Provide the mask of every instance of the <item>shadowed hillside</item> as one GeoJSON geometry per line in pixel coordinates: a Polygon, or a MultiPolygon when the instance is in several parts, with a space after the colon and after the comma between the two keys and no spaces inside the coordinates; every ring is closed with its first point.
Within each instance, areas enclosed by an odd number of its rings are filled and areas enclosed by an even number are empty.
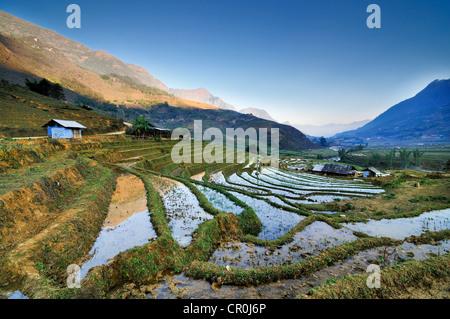
{"type": "Polygon", "coordinates": [[[431,142],[436,143],[446,143],[450,142],[450,129],[448,125],[450,121],[450,80],[435,80],[415,96],[400,103],[390,108],[376,118],[359,129],[338,134],[334,137],[338,141],[343,141],[351,139],[359,139],[360,142],[379,143],[427,143],[431,142]]]}
{"type": "Polygon", "coordinates": [[[5,81],[0,81],[0,112],[1,116],[0,127],[0,137],[46,136],[46,129],[41,127],[51,119],[73,120],[82,124],[88,128],[82,132],[86,134],[104,133],[122,130],[124,126],[122,121],[118,119],[96,113],[71,104],[35,93],[25,88],[14,84],[10,84],[5,81]]]}

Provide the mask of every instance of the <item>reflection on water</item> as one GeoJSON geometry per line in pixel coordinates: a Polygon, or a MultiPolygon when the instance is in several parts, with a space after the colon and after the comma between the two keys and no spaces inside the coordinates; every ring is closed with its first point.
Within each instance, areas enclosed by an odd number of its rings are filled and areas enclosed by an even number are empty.
{"type": "Polygon", "coordinates": [[[372,220],[366,223],[345,224],[346,227],[355,231],[363,232],[369,235],[379,237],[388,237],[396,239],[403,239],[412,235],[419,235],[426,231],[440,231],[450,228],[450,209],[444,209],[446,210],[433,211],[421,214],[420,216],[409,218],[390,219],[372,220]]]}
{"type": "Polygon", "coordinates": [[[307,276],[301,276],[296,279],[288,279],[257,286],[244,286],[222,285],[212,284],[207,281],[190,278],[183,273],[179,275],[171,276],[167,276],[154,287],[153,292],[146,296],[150,298],[163,299],[175,299],[179,298],[186,299],[190,298],[195,299],[239,299],[243,298],[256,299],[274,299],[287,298],[291,299],[301,294],[305,294],[311,289],[327,283],[330,279],[334,279],[346,275],[366,273],[367,267],[373,263],[381,263],[381,266],[389,266],[408,259],[421,260],[437,255],[441,255],[450,252],[450,242],[447,240],[438,243],[438,245],[417,245],[406,243],[396,247],[384,247],[376,248],[364,251],[326,268],[315,272],[307,276]]]}
{"type": "Polygon", "coordinates": [[[13,291],[15,292],[10,292],[5,295],[7,298],[8,299],[29,299],[28,297],[24,295],[19,291],[13,291]]]}
{"type": "Polygon", "coordinates": [[[152,176],[153,185],[160,195],[162,199],[173,238],[183,247],[188,246],[192,240],[192,235],[196,228],[204,221],[213,218],[213,216],[205,212],[201,207],[195,195],[190,191],[188,187],[181,183],[164,177],[152,176]]]}
{"type": "Polygon", "coordinates": [[[116,226],[103,228],[90,252],[91,258],[81,266],[81,278],[84,278],[88,271],[93,267],[108,263],[108,261],[119,253],[127,250],[133,247],[142,245],[146,243],[151,239],[157,238],[157,236],[150,221],[148,211],[138,213],[134,214],[123,222],[116,226]]]}
{"type": "Polygon", "coordinates": [[[251,206],[262,223],[262,229],[258,237],[261,239],[274,240],[287,232],[305,218],[305,217],[275,207],[262,200],[235,192],[230,192],[236,197],[244,202],[248,205],[251,206]]]}
{"type": "Polygon", "coordinates": [[[296,234],[290,243],[270,249],[248,243],[230,243],[222,244],[209,261],[223,266],[228,265],[239,268],[247,268],[280,265],[285,265],[301,261],[303,259],[317,255],[325,249],[358,239],[349,230],[343,229],[335,229],[323,222],[315,222],[309,225],[302,231],[296,234]]]}
{"type": "Polygon", "coordinates": [[[195,185],[205,196],[210,203],[217,209],[226,212],[232,213],[238,215],[243,212],[244,208],[237,205],[229,199],[224,195],[208,187],[200,185],[195,185]]]}
{"type": "Polygon", "coordinates": [[[137,176],[129,174],[122,174],[117,179],[116,189],[112,197],[107,217],[105,218],[104,227],[101,231],[89,254],[89,259],[81,267],[81,278],[84,278],[89,270],[93,267],[105,264],[116,255],[131,248],[145,244],[150,240],[157,237],[150,220],[150,217],[146,206],[147,200],[145,187],[143,183],[137,176]]]}

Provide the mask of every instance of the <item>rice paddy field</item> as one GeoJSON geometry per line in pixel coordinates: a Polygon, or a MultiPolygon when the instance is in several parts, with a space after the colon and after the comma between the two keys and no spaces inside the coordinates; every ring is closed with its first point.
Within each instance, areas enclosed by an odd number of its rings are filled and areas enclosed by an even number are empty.
{"type": "MultiPolygon", "coordinates": [[[[144,139],[117,136],[86,138],[82,147],[67,140],[53,150],[47,149],[34,159],[21,163],[11,159],[17,149],[10,140],[2,152],[4,172],[0,174],[1,187],[0,204],[0,295],[4,298],[135,298],[141,299],[213,298],[403,298],[423,287],[432,288],[428,298],[449,298],[449,272],[450,228],[449,173],[434,174],[413,170],[390,170],[384,177],[372,179],[316,175],[307,170],[315,160],[298,156],[282,157],[279,168],[250,162],[240,163],[173,163],[170,152],[177,141],[144,139]],[[372,289],[367,286],[368,265],[381,267],[381,287],[372,289]],[[69,264],[80,268],[80,288],[67,288],[69,264]],[[13,175],[26,176],[26,184],[13,179],[13,175]]],[[[48,141],[23,141],[22,151],[37,150],[48,141]]]]}

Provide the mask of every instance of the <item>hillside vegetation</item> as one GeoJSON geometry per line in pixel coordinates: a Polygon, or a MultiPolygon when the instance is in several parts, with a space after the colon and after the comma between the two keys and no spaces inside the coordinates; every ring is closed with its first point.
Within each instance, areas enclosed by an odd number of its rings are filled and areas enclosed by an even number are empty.
{"type": "Polygon", "coordinates": [[[41,127],[52,119],[73,120],[83,124],[87,129],[83,131],[83,134],[91,134],[104,133],[122,130],[124,127],[122,120],[84,109],[80,107],[33,92],[26,88],[0,80],[0,111],[1,115],[0,128],[0,137],[46,136],[46,129],[41,127]]]}

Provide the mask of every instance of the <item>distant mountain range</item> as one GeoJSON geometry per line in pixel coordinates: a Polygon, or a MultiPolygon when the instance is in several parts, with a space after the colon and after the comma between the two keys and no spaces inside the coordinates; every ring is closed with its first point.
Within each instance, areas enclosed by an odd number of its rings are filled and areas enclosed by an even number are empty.
{"type": "Polygon", "coordinates": [[[371,121],[368,118],[367,120],[359,121],[343,124],[338,124],[332,123],[324,125],[311,125],[293,124],[289,124],[296,128],[308,135],[316,137],[327,137],[325,138],[331,137],[337,134],[345,131],[354,130],[366,124],[371,121]]]}
{"type": "Polygon", "coordinates": [[[403,144],[450,143],[450,79],[445,80],[435,80],[415,96],[391,107],[373,120],[358,129],[340,133],[333,137],[335,143],[353,143],[388,144],[392,145],[403,144]]]}
{"type": "MultiPolygon", "coordinates": [[[[356,129],[370,122],[369,118],[369,120],[357,121],[350,123],[342,124],[338,124],[332,123],[324,125],[312,125],[292,124],[288,121],[281,123],[283,124],[291,126],[301,131],[309,137],[332,137],[338,133],[350,130],[356,129]]],[[[276,121],[268,112],[263,109],[255,108],[247,108],[239,111],[240,113],[247,114],[252,114],[253,116],[272,121],[276,121]]]]}
{"type": "Polygon", "coordinates": [[[209,104],[221,109],[236,110],[236,108],[232,105],[223,101],[222,99],[213,95],[207,90],[204,88],[197,89],[171,89],[167,90],[174,95],[185,99],[199,102],[209,104]]]}
{"type": "Polygon", "coordinates": [[[275,121],[276,123],[276,120],[271,117],[265,110],[256,108],[246,108],[239,111],[239,112],[243,114],[250,114],[256,117],[264,119],[271,121],[275,121]]]}
{"type": "MultiPolygon", "coordinates": [[[[381,144],[430,143],[450,143],[450,80],[436,80],[415,96],[392,107],[372,121],[364,121],[345,124],[328,124],[323,126],[279,124],[264,110],[256,108],[247,108],[235,113],[236,108],[203,88],[195,89],[173,89],[168,87],[142,67],[126,63],[104,51],[94,51],[53,31],[37,26],[0,10],[0,79],[23,86],[26,79],[37,79],[46,78],[52,82],[62,84],[68,104],[91,107],[95,112],[129,121],[141,114],[152,117],[159,116],[166,126],[173,128],[177,125],[186,126],[195,119],[205,119],[209,126],[222,127],[226,124],[230,127],[278,127],[282,136],[282,144],[284,148],[296,149],[313,148],[317,146],[306,138],[302,130],[312,136],[330,136],[335,133],[345,131],[326,139],[337,144],[356,144],[360,143],[381,144]],[[168,114],[162,114],[160,110],[166,110],[168,114]]],[[[18,99],[24,93],[18,89],[18,99]]]]}

